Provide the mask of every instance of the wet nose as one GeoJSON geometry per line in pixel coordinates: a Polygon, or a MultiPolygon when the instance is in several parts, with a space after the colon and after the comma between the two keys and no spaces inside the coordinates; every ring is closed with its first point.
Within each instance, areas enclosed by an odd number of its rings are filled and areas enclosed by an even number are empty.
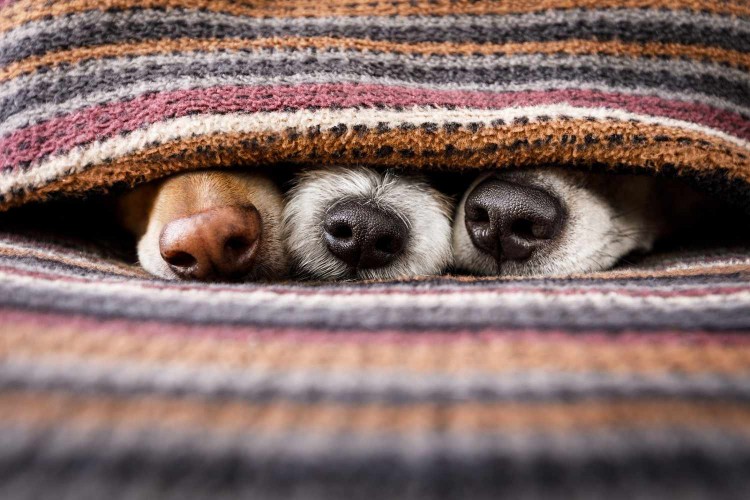
{"type": "Polygon", "coordinates": [[[408,235],[408,229],[405,223],[395,214],[368,203],[353,200],[335,204],[327,213],[324,222],[324,237],[329,251],[352,268],[357,269],[379,268],[387,265],[403,253],[408,235]]]}
{"type": "Polygon", "coordinates": [[[160,239],[160,250],[162,258],[179,277],[186,279],[202,280],[225,279],[237,279],[247,274],[253,266],[258,249],[262,228],[261,218],[256,208],[250,205],[239,207],[223,207],[212,209],[172,221],[164,226],[160,239]]]}
{"type": "Polygon", "coordinates": [[[564,212],[557,198],[543,189],[491,178],[476,186],[465,200],[465,226],[474,245],[481,250],[491,255],[499,262],[510,260],[527,260],[535,252],[550,244],[559,235],[565,219],[564,212]]]}

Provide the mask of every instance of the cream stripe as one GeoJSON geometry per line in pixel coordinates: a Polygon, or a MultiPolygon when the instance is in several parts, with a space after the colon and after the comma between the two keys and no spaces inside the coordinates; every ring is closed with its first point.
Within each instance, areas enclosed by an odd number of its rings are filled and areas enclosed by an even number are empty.
{"type": "Polygon", "coordinates": [[[160,363],[105,362],[72,358],[40,357],[32,359],[0,360],[0,383],[14,385],[18,382],[28,389],[67,386],[69,390],[140,391],[168,393],[187,392],[195,396],[224,395],[229,390],[235,397],[277,391],[287,398],[303,398],[312,391],[342,396],[359,394],[371,398],[391,392],[416,398],[433,398],[435,393],[446,395],[451,399],[478,399],[478,393],[491,391],[500,397],[549,397],[561,391],[588,394],[601,391],[622,395],[636,395],[640,390],[651,394],[655,391],[677,395],[683,393],[722,397],[742,395],[750,397],[749,372],[684,374],[677,377],[669,373],[642,373],[638,371],[613,373],[580,370],[576,372],[543,369],[528,371],[507,371],[501,374],[486,371],[421,373],[406,369],[383,369],[361,368],[353,370],[309,369],[278,370],[253,367],[235,369],[213,366],[164,365],[160,363]]]}

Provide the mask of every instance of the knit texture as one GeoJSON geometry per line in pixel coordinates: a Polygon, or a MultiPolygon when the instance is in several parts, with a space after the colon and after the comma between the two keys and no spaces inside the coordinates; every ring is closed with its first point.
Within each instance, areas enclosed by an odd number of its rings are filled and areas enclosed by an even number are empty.
{"type": "MultiPolygon", "coordinates": [[[[658,255],[610,272],[546,280],[443,277],[381,283],[212,285],[158,281],[102,250],[0,229],[0,498],[472,498],[746,498],[750,487],[750,247],[658,255]]],[[[370,165],[432,170],[555,165],[686,177],[748,209],[750,201],[750,6],[745,0],[365,0],[325,1],[141,0],[0,0],[0,209],[143,181],[194,168],[269,165],[370,165]]]]}

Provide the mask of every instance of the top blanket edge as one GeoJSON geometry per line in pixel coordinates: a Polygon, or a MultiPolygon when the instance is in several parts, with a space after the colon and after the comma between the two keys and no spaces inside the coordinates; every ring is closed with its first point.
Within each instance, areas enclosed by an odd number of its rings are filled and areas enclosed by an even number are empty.
{"type": "Polygon", "coordinates": [[[692,177],[709,190],[726,192],[744,206],[750,205],[750,9],[745,2],[709,2],[698,0],[549,0],[529,2],[334,2],[321,6],[305,0],[253,4],[191,0],[119,0],[105,3],[82,0],[39,3],[19,0],[0,2],[0,209],[66,194],[81,194],[123,183],[132,184],[188,169],[292,163],[298,165],[371,165],[425,169],[474,169],[556,165],[692,177]]]}

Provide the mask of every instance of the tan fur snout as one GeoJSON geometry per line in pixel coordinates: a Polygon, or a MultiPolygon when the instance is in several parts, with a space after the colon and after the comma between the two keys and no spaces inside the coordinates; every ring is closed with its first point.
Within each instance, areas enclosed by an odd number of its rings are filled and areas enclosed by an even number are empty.
{"type": "Polygon", "coordinates": [[[288,272],[288,261],[281,238],[283,198],[279,188],[264,174],[227,171],[199,171],[174,176],[162,181],[142,186],[124,196],[118,203],[121,223],[138,237],[138,257],[141,264],[148,272],[165,279],[218,280],[261,280],[281,277],[288,272]]]}

